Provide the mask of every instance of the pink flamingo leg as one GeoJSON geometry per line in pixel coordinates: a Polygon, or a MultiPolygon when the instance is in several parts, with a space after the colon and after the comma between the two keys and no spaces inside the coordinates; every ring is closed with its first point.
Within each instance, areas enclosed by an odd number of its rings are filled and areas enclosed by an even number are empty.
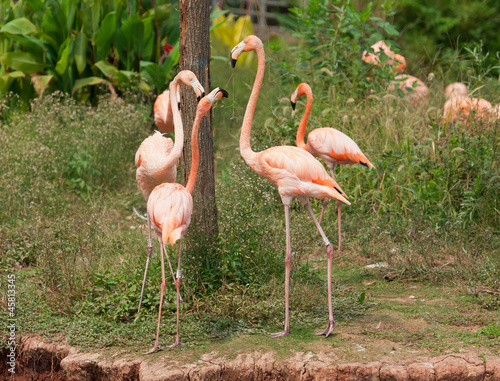
{"type": "MultiPolygon", "coordinates": [[[[325,198],[323,202],[323,205],[320,216],[319,223],[321,225],[324,214],[324,213],[329,202],[329,199],[327,198],[325,198]]],[[[318,229],[316,232],[316,236],[319,232],[319,231],[318,229]]]]}
{"type": "Polygon", "coordinates": [[[159,340],[160,326],[162,309],[164,292],[166,283],[165,278],[165,270],[163,252],[163,246],[161,240],[160,241],[160,254],[161,262],[162,278],[160,298],[159,313],[158,318],[156,339],[154,347],[144,354],[149,354],[154,352],[158,349],[164,349],[164,347],[159,346],[159,340]]]}
{"type": "Polygon", "coordinates": [[[333,248],[323,231],[312,210],[308,202],[306,207],[310,214],[322,237],[327,247],[327,251],[328,263],[327,267],[328,275],[328,280],[327,284],[328,290],[328,299],[329,317],[329,321],[327,326],[325,330],[317,335],[324,335],[327,337],[333,330],[335,323],[333,315],[332,296],[332,278],[331,274],[332,270],[332,262],[333,248]]]}
{"type": "Polygon", "coordinates": [[[289,211],[289,205],[285,205],[286,235],[286,244],[285,267],[285,320],[284,331],[270,334],[272,335],[269,335],[273,338],[281,337],[290,334],[289,313],[289,281],[290,273],[291,251],[291,239],[290,234],[289,211]]]}
{"type": "MultiPolygon", "coordinates": [[[[176,282],[176,276],[174,275],[173,268],[169,259],[169,257],[167,254],[166,256],[169,267],[171,275],[173,279],[173,284],[177,283],[176,282]]],[[[180,301],[183,305],[185,303],[181,295],[179,295],[180,299],[180,301]]],[[[165,251],[166,254],[167,252],[166,247],[164,245],[165,251]]]]}
{"type": "Polygon", "coordinates": [[[176,339],[174,343],[174,344],[167,346],[169,347],[173,347],[181,345],[184,345],[180,341],[179,329],[180,325],[180,300],[181,302],[180,293],[180,282],[182,274],[181,267],[181,243],[182,239],[179,240],[178,257],[178,263],[177,278],[175,282],[176,288],[177,297],[176,308],[177,306],[176,313],[176,339]]]}
{"type": "MultiPolygon", "coordinates": [[[[142,304],[143,296],[144,292],[147,275],[149,264],[153,249],[151,233],[151,221],[149,215],[147,217],[149,234],[148,241],[147,259],[146,264],[143,280],[139,304],[137,313],[138,312],[139,314],[142,304]]],[[[139,317],[138,315],[134,321],[135,322],[139,317]]]]}
{"type": "MultiPolygon", "coordinates": [[[[141,294],[137,313],[139,313],[141,308],[146,281],[149,264],[153,249],[152,239],[151,234],[151,221],[149,215],[147,216],[149,233],[148,241],[148,245],[147,258],[141,291],[141,294]]],[[[170,270],[171,275],[173,279],[173,283],[175,284],[175,277],[172,266],[169,259],[168,255],[166,255],[167,260],[170,270]]],[[[184,302],[181,295],[180,299],[182,304],[184,302]]],[[[134,319],[134,322],[138,320],[139,316],[134,319]]],[[[163,245],[165,252],[167,253],[165,246],[163,245]]],[[[162,245],[162,243],[159,244],[162,245]]]]}
{"type": "Polygon", "coordinates": [[[342,244],[341,227],[341,211],[342,203],[341,201],[337,201],[338,213],[338,250],[341,251],[342,249],[342,244]]]}

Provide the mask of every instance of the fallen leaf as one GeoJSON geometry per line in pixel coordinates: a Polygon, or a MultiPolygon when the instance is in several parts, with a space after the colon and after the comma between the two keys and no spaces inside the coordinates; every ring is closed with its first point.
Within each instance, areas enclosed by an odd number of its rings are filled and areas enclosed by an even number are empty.
{"type": "Polygon", "coordinates": [[[376,283],[376,281],[371,281],[365,280],[362,282],[365,286],[369,286],[372,285],[376,283]]]}
{"type": "Polygon", "coordinates": [[[415,299],[417,298],[413,295],[411,295],[407,298],[411,299],[415,299]]]}
{"type": "Polygon", "coordinates": [[[377,329],[377,330],[381,328],[381,321],[379,321],[378,325],[374,328],[377,329]]]}

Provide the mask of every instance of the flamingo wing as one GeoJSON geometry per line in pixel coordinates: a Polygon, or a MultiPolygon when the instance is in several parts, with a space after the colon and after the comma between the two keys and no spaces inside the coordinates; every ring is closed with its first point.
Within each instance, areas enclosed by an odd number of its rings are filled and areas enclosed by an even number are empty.
{"type": "Polygon", "coordinates": [[[360,164],[369,167],[374,167],[366,157],[356,143],[347,135],[333,128],[320,128],[312,131],[308,136],[307,143],[318,156],[324,159],[326,163],[347,164],[360,164]]]}
{"type": "Polygon", "coordinates": [[[261,152],[259,159],[262,172],[261,175],[265,177],[272,183],[278,186],[282,195],[302,195],[310,197],[321,198],[327,197],[339,199],[346,203],[348,203],[341,195],[346,195],[335,180],[329,176],[322,164],[308,152],[297,147],[291,146],[280,146],[278,147],[273,147],[261,152]],[[315,186],[324,186],[330,190],[321,189],[315,186]],[[321,192],[326,192],[330,195],[320,195],[321,192]],[[332,195],[331,189],[335,189],[335,195],[332,195]]]}

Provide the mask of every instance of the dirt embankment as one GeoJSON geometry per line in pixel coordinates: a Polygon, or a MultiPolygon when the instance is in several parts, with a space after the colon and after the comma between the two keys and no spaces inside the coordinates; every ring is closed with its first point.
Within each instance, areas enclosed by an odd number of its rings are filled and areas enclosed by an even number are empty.
{"type": "Polygon", "coordinates": [[[409,360],[405,363],[389,364],[382,361],[365,364],[359,363],[335,364],[334,360],[325,355],[297,353],[295,357],[281,362],[277,361],[273,353],[254,353],[242,355],[231,361],[221,358],[217,358],[216,354],[207,354],[195,363],[181,363],[174,361],[165,361],[160,358],[154,360],[146,358],[131,359],[123,358],[113,360],[96,353],[81,353],[72,347],[43,342],[39,337],[23,337],[17,349],[16,371],[14,375],[8,372],[7,361],[7,350],[2,351],[0,370],[3,380],[90,380],[122,381],[211,380],[334,380],[340,381],[355,380],[385,380],[389,381],[410,380],[478,380],[493,380],[500,381],[500,358],[483,358],[473,355],[448,355],[425,360],[413,361],[409,360]]]}

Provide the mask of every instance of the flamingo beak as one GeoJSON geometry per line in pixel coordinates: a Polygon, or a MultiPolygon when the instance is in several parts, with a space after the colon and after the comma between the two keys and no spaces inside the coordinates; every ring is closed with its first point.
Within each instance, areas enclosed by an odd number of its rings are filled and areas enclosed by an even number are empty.
{"type": "Polygon", "coordinates": [[[290,101],[292,109],[293,110],[295,110],[296,104],[295,102],[291,101],[290,101]]]}
{"type": "Polygon", "coordinates": [[[244,40],[242,41],[232,49],[230,57],[231,59],[231,64],[232,68],[234,68],[236,64],[236,62],[241,53],[242,53],[246,43],[246,41],[244,40]]]}
{"type": "Polygon", "coordinates": [[[200,82],[196,79],[192,79],[191,81],[191,85],[195,92],[197,97],[197,99],[198,103],[201,99],[201,98],[205,96],[205,91],[203,87],[200,82]]]}
{"type": "Polygon", "coordinates": [[[221,88],[217,87],[212,92],[207,95],[209,103],[210,102],[214,102],[218,99],[225,98],[229,97],[227,91],[221,88]],[[221,94],[221,96],[218,95],[221,94]]]}

